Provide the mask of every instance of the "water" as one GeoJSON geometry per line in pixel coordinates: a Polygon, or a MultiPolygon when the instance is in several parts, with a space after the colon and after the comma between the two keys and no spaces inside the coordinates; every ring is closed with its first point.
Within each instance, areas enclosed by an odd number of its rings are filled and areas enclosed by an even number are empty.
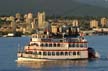
{"type": "Polygon", "coordinates": [[[85,38],[88,40],[89,44],[89,46],[93,47],[94,49],[100,53],[101,58],[96,60],[73,60],[75,61],[71,60],[58,61],[42,62],[36,62],[28,63],[30,62],[21,63],[17,63],[14,61],[18,58],[17,57],[16,55],[18,46],[19,42],[21,47],[22,47],[28,43],[29,41],[29,37],[7,37],[9,38],[0,37],[0,71],[108,71],[108,36],[89,36],[85,38]]]}

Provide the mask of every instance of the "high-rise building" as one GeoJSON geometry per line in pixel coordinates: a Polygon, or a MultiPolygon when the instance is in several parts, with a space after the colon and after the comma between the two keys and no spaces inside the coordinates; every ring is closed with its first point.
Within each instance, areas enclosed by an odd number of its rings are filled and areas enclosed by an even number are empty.
{"type": "Polygon", "coordinates": [[[14,16],[10,16],[9,19],[11,21],[15,21],[15,17],[14,16]]]}
{"type": "Polygon", "coordinates": [[[38,28],[44,28],[45,24],[45,12],[38,12],[38,28]]]}
{"type": "Polygon", "coordinates": [[[29,14],[25,15],[25,20],[27,24],[31,24],[33,21],[33,14],[31,13],[27,13],[29,14]]]}
{"type": "Polygon", "coordinates": [[[16,17],[17,19],[21,19],[21,14],[20,13],[16,13],[16,17]]]}
{"type": "Polygon", "coordinates": [[[73,20],[72,24],[75,28],[76,27],[80,24],[78,24],[78,20],[73,20]]]}
{"type": "Polygon", "coordinates": [[[27,19],[28,15],[26,13],[24,16],[24,19],[27,19]]]}
{"type": "Polygon", "coordinates": [[[51,27],[51,32],[53,33],[57,33],[58,32],[58,28],[59,28],[56,24],[52,24],[51,27]]]}
{"type": "Polygon", "coordinates": [[[35,17],[32,23],[31,22],[31,27],[32,29],[36,29],[36,20],[35,17]]]}
{"type": "Polygon", "coordinates": [[[16,30],[16,23],[17,22],[13,21],[11,23],[12,32],[15,32],[16,30]]]}
{"type": "Polygon", "coordinates": [[[103,28],[107,23],[107,19],[103,17],[102,19],[101,17],[101,21],[100,21],[103,28]]]}
{"type": "Polygon", "coordinates": [[[90,23],[90,28],[98,28],[98,21],[96,20],[91,20],[90,23]]]}
{"type": "Polygon", "coordinates": [[[33,14],[32,13],[28,13],[28,17],[26,18],[30,19],[33,19],[33,14]]]}

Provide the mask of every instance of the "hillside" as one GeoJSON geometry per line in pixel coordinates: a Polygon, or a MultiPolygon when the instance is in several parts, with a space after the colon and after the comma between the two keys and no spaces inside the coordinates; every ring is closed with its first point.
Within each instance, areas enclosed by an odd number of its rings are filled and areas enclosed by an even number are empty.
{"type": "Polygon", "coordinates": [[[93,6],[86,4],[81,3],[74,0],[4,0],[0,1],[0,6],[1,4],[0,9],[0,15],[6,14],[9,15],[7,14],[11,15],[16,13],[19,12],[25,14],[23,13],[33,12],[35,14],[39,11],[46,11],[47,15],[65,15],[65,16],[67,15],[72,16],[70,15],[81,16],[90,16],[88,15],[93,16],[108,16],[108,9],[103,7],[95,6],[93,6]]]}

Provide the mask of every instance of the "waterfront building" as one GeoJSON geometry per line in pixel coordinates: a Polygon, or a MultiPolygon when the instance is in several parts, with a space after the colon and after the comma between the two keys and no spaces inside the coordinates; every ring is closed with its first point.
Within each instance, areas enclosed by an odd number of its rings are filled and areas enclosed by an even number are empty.
{"type": "Polygon", "coordinates": [[[90,28],[98,28],[98,21],[96,20],[91,20],[90,23],[90,28]]]}
{"type": "Polygon", "coordinates": [[[104,16],[103,19],[102,17],[100,22],[103,28],[104,26],[105,28],[106,23],[107,25],[107,20],[104,16]]]}
{"type": "Polygon", "coordinates": [[[78,27],[79,26],[78,21],[79,20],[74,20],[73,19],[72,24],[74,27],[78,27]]]}
{"type": "Polygon", "coordinates": [[[33,19],[33,14],[32,13],[28,13],[27,19],[28,18],[29,19],[33,19]]]}
{"type": "Polygon", "coordinates": [[[58,28],[57,24],[52,24],[51,27],[51,32],[56,34],[58,32],[59,26],[58,28]]]}
{"type": "Polygon", "coordinates": [[[20,13],[16,13],[15,19],[18,25],[19,22],[20,23],[22,18],[20,13]]]}
{"type": "Polygon", "coordinates": [[[37,15],[38,19],[38,28],[43,28],[45,25],[45,12],[38,12],[38,17],[37,15]]]}
{"type": "Polygon", "coordinates": [[[16,13],[16,19],[21,19],[21,14],[20,13],[16,13]]]}
{"type": "Polygon", "coordinates": [[[24,16],[24,18],[25,20],[28,16],[26,13],[24,16]]]}
{"type": "Polygon", "coordinates": [[[16,22],[14,21],[12,21],[10,27],[11,25],[11,29],[14,31],[12,32],[16,32],[16,22]]]}
{"type": "Polygon", "coordinates": [[[9,21],[15,21],[15,17],[14,16],[10,16],[9,19],[9,21]]]}
{"type": "Polygon", "coordinates": [[[31,29],[36,29],[36,25],[34,21],[31,23],[31,29]]]}

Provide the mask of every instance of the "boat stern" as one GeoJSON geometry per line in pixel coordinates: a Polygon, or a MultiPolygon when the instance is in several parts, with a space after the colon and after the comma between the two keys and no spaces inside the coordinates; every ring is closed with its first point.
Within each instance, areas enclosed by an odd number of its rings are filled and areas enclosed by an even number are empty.
{"type": "Polygon", "coordinates": [[[98,52],[93,49],[94,48],[89,47],[88,50],[88,59],[93,59],[100,58],[100,56],[98,52]]]}

